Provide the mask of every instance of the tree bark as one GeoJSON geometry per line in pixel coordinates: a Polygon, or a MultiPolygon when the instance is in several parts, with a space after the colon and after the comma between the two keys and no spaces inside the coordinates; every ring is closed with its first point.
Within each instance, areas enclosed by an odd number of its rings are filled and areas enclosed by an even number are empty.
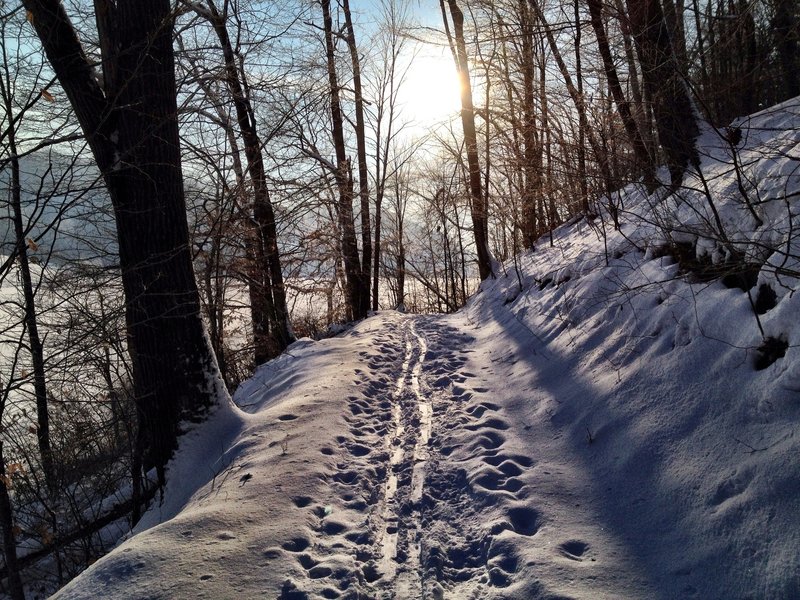
{"type": "Polygon", "coordinates": [[[536,78],[533,45],[533,29],[527,0],[520,0],[519,4],[522,41],[521,46],[521,68],[523,77],[522,106],[523,121],[522,125],[524,186],[522,196],[522,231],[524,248],[532,249],[537,238],[537,217],[542,218],[537,214],[536,195],[542,193],[541,184],[541,145],[537,143],[534,92],[536,85],[536,78]]]}
{"type": "Polygon", "coordinates": [[[294,341],[286,299],[274,211],[267,186],[261,139],[259,135],[251,102],[245,91],[246,73],[237,66],[235,53],[226,27],[227,15],[219,13],[212,1],[208,3],[208,16],[218,38],[223,54],[225,66],[225,82],[231,94],[248,167],[247,171],[253,184],[253,223],[256,231],[253,251],[255,264],[251,270],[251,297],[254,337],[254,362],[258,365],[279,354],[294,341]]]}
{"type": "Polygon", "coordinates": [[[649,193],[653,192],[656,187],[654,164],[631,110],[630,104],[625,97],[612,56],[602,16],[602,0],[587,0],[591,23],[595,33],[608,82],[617,110],[635,153],[639,165],[643,172],[645,185],[649,193]]]}
{"type": "Polygon", "coordinates": [[[338,215],[346,280],[349,317],[353,319],[363,318],[366,314],[362,314],[361,293],[363,286],[361,277],[362,273],[353,219],[353,184],[350,163],[347,157],[344,139],[343,118],[341,109],[340,90],[335,62],[335,54],[330,7],[330,0],[319,0],[323,13],[323,26],[325,38],[327,67],[330,91],[330,101],[332,121],[332,131],[336,160],[336,170],[334,174],[339,195],[338,208],[338,215]]]}
{"type": "Polygon", "coordinates": [[[678,70],[671,44],[669,32],[659,0],[627,0],[629,16],[635,42],[642,67],[645,89],[651,100],[660,144],[664,151],[673,189],[678,187],[689,164],[697,164],[699,160],[695,146],[695,140],[699,133],[694,109],[685,84],[678,70]]]}
{"type": "Polygon", "coordinates": [[[221,399],[227,397],[201,318],[199,296],[192,266],[185,206],[178,132],[176,90],[172,44],[172,14],[169,0],[122,0],[115,4],[108,3],[112,55],[102,58],[114,66],[115,76],[101,89],[62,4],[56,0],[23,0],[50,62],[73,107],[105,181],[115,211],[123,286],[126,299],[126,320],[144,468],[156,467],[161,486],[165,481],[165,465],[175,450],[182,420],[198,420],[221,399]]]}
{"type": "MultiPolygon", "coordinates": [[[[461,85],[461,119],[466,149],[469,187],[471,199],[471,214],[477,254],[479,273],[482,280],[494,276],[488,244],[488,208],[485,204],[482,187],[475,122],[475,114],[463,26],[464,22],[464,15],[455,0],[447,0],[453,25],[453,38],[451,44],[461,85]]],[[[439,1],[446,25],[447,21],[443,4],[444,0],[439,1]]]]}
{"type": "Polygon", "coordinates": [[[796,3],[792,0],[775,0],[775,13],[773,21],[773,33],[785,87],[783,99],[800,95],[800,60],[798,56],[800,52],[800,27],[797,22],[796,11],[796,3]]]}
{"type": "Polygon", "coordinates": [[[28,254],[28,248],[23,220],[19,161],[16,143],[16,127],[14,121],[14,109],[11,96],[11,90],[7,88],[6,82],[2,82],[2,92],[7,118],[10,124],[7,137],[10,154],[11,180],[11,195],[12,217],[16,241],[16,254],[24,300],[24,321],[30,349],[33,374],[33,382],[37,419],[36,436],[46,486],[52,493],[55,488],[55,475],[50,436],[50,425],[43,345],[39,334],[37,312],[32,278],[28,254]]]}
{"type": "Polygon", "coordinates": [[[353,85],[355,96],[355,127],[359,181],[359,194],[361,214],[361,231],[362,251],[359,295],[358,318],[366,317],[370,302],[372,247],[370,224],[370,211],[368,169],[366,153],[365,123],[360,61],[349,4],[349,0],[343,0],[342,5],[345,19],[346,37],[353,73],[353,85]]]}
{"type": "MultiPolygon", "coordinates": [[[[552,54],[563,77],[569,94],[572,99],[577,111],[579,120],[588,139],[597,160],[605,182],[608,188],[611,179],[611,175],[607,159],[593,131],[588,125],[585,103],[584,99],[575,86],[566,64],[559,49],[551,28],[540,7],[537,0],[528,0],[543,27],[546,38],[552,54]]],[[[581,208],[586,212],[588,205],[581,208]]]]}
{"type": "Polygon", "coordinates": [[[8,488],[9,479],[6,470],[3,451],[3,443],[0,439],[0,526],[3,538],[3,550],[5,566],[5,575],[7,579],[9,594],[12,600],[24,600],[25,596],[19,570],[12,510],[8,488]]]}

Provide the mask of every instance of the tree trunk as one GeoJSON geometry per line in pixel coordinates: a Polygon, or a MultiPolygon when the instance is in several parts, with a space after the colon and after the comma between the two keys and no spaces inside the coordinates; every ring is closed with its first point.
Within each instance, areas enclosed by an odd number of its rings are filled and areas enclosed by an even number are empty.
{"type": "Polygon", "coordinates": [[[246,93],[246,73],[237,66],[235,53],[226,26],[227,15],[219,13],[213,3],[209,2],[207,12],[220,44],[225,62],[226,84],[231,94],[242,139],[250,178],[253,185],[253,222],[256,229],[254,255],[255,262],[251,274],[255,289],[251,289],[254,336],[254,359],[256,366],[281,353],[294,340],[287,307],[274,212],[267,185],[261,142],[250,100],[246,93]]]}
{"type": "Polygon", "coordinates": [[[182,420],[198,420],[227,394],[204,329],[189,244],[178,134],[176,88],[172,42],[172,16],[170,0],[122,0],[115,5],[98,1],[109,13],[111,48],[123,50],[102,59],[114,66],[115,76],[101,89],[61,3],[56,0],[23,0],[49,60],[74,109],[105,180],[115,210],[123,286],[126,299],[126,320],[144,468],[156,467],[161,485],[165,484],[165,466],[175,448],[182,420]]]}
{"type": "Polygon", "coordinates": [[[31,272],[28,255],[28,248],[23,220],[21,196],[20,167],[17,153],[13,106],[11,102],[10,91],[4,84],[2,89],[6,111],[6,117],[11,124],[7,135],[10,153],[11,179],[11,194],[12,216],[16,240],[16,255],[22,286],[24,301],[24,321],[29,344],[33,373],[33,383],[37,417],[36,435],[45,483],[50,492],[55,491],[55,473],[50,438],[50,425],[43,345],[39,334],[37,313],[31,272]]]}
{"type": "MultiPolygon", "coordinates": [[[[485,204],[482,189],[475,122],[475,115],[467,54],[463,31],[464,15],[455,0],[447,0],[453,25],[453,34],[454,38],[451,42],[461,85],[461,119],[466,149],[469,186],[471,201],[471,213],[477,253],[479,273],[482,280],[494,277],[488,245],[488,208],[485,204]]],[[[447,21],[443,4],[444,0],[439,1],[446,25],[447,21]]]]}
{"type": "Polygon", "coordinates": [[[0,526],[3,538],[3,551],[9,595],[12,600],[24,600],[25,596],[17,562],[17,553],[12,510],[8,488],[10,479],[6,471],[3,450],[3,443],[0,439],[0,526]]]}
{"type": "MultiPolygon", "coordinates": [[[[586,128],[588,124],[586,119],[579,119],[578,128],[578,143],[577,148],[578,170],[578,183],[580,191],[580,198],[582,209],[585,213],[589,213],[588,183],[586,173],[586,128]]],[[[577,92],[579,97],[584,98],[583,85],[583,74],[580,49],[582,33],[582,28],[580,20],[579,0],[574,0],[575,44],[575,75],[577,92]]]]}
{"type": "Polygon", "coordinates": [[[684,15],[684,0],[662,0],[665,21],[669,29],[670,39],[672,48],[679,73],[684,77],[688,75],[688,62],[685,38],[684,15]]]}
{"type": "MultiPolygon", "coordinates": [[[[376,142],[375,163],[375,211],[374,236],[374,250],[372,258],[373,275],[372,288],[372,310],[377,311],[379,307],[381,242],[383,203],[389,172],[388,167],[390,150],[394,142],[395,111],[399,86],[402,81],[402,73],[398,78],[397,63],[403,49],[402,19],[395,10],[394,4],[390,3],[387,7],[387,22],[384,26],[388,36],[388,47],[384,49],[384,71],[381,76],[375,107],[375,138],[376,142]],[[383,128],[384,116],[387,120],[385,134],[383,128]]],[[[395,165],[394,174],[396,178],[399,167],[395,165]]]]}
{"type": "Polygon", "coordinates": [[[796,0],[775,0],[775,13],[773,21],[773,33],[785,87],[784,94],[780,100],[800,95],[800,61],[797,57],[800,53],[800,27],[797,22],[796,11],[796,0]]]}
{"type": "MultiPolygon", "coordinates": [[[[611,178],[609,167],[605,156],[595,134],[588,124],[584,99],[575,86],[566,64],[557,45],[551,28],[536,0],[528,0],[536,16],[541,23],[550,49],[564,80],[568,91],[577,111],[579,120],[588,139],[597,160],[605,182],[609,182],[611,178]]],[[[586,211],[589,206],[582,206],[582,210],[586,211]]]]}
{"type": "Polygon", "coordinates": [[[361,215],[362,253],[359,295],[358,318],[366,317],[370,302],[372,247],[370,224],[370,213],[368,167],[366,153],[365,126],[360,62],[349,4],[349,0],[343,0],[342,5],[347,33],[346,38],[353,71],[353,84],[355,96],[355,127],[359,181],[359,192],[361,215]]]}
{"type": "Polygon", "coordinates": [[[678,70],[672,49],[668,30],[659,0],[627,0],[629,16],[634,38],[642,67],[645,89],[651,100],[660,144],[664,150],[673,188],[678,187],[689,164],[697,164],[699,160],[695,146],[695,140],[699,133],[693,105],[684,82],[678,70]]]}
{"type": "Polygon", "coordinates": [[[397,307],[405,306],[405,290],[406,268],[406,254],[404,242],[404,221],[405,211],[401,206],[401,193],[398,182],[396,186],[395,196],[397,204],[396,219],[398,247],[396,262],[397,296],[397,307]]]}
{"type": "Polygon", "coordinates": [[[523,79],[522,102],[523,126],[522,124],[524,186],[522,196],[522,225],[523,247],[527,249],[533,248],[537,235],[537,220],[536,195],[542,193],[541,184],[541,146],[537,144],[534,93],[536,82],[535,66],[533,46],[533,28],[527,0],[520,0],[519,6],[522,40],[520,57],[523,79]]]}
{"type": "Polygon", "coordinates": [[[321,0],[325,36],[327,67],[330,90],[330,100],[332,120],[332,133],[337,162],[335,176],[339,196],[338,215],[346,280],[349,316],[352,320],[362,318],[366,315],[365,306],[361,305],[363,284],[361,278],[362,273],[353,219],[353,184],[350,163],[346,155],[340,97],[340,89],[336,69],[331,15],[330,10],[330,0],[321,0]]]}
{"type": "Polygon", "coordinates": [[[619,114],[626,132],[633,147],[637,161],[644,174],[644,181],[649,194],[655,190],[656,184],[654,161],[650,155],[631,111],[630,104],[625,97],[613,60],[602,16],[602,0],[587,0],[591,22],[596,38],[611,92],[619,114]]]}

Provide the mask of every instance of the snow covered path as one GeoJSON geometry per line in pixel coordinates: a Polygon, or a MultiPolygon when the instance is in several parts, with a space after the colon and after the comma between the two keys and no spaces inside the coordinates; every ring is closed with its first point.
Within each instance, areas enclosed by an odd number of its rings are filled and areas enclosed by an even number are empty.
{"type": "MultiPolygon", "coordinates": [[[[795,542],[789,529],[762,539],[752,535],[773,489],[788,489],[777,475],[750,499],[749,482],[722,472],[706,475],[704,463],[691,464],[670,455],[676,442],[651,434],[664,428],[676,388],[663,383],[646,397],[638,378],[620,384],[620,372],[567,350],[573,337],[557,338],[543,327],[538,335],[522,318],[526,304],[510,310],[503,298],[483,294],[457,315],[413,316],[386,310],[335,339],[296,342],[284,356],[263,366],[235,395],[239,409],[222,410],[185,440],[171,468],[165,503],[150,510],[134,536],[61,590],[57,598],[171,599],[176,598],[378,599],[383,600],[446,599],[692,599],[757,597],[736,587],[747,581],[750,589],[765,589],[767,577],[790,582],[795,542]],[[741,552],[765,547],[786,563],[749,561],[741,552]],[[742,505],[759,518],[741,521],[742,505]]],[[[779,503],[788,523],[794,522],[797,506],[785,493],[779,503]]],[[[722,428],[697,421],[700,432],[722,428]]]]}
{"type": "Polygon", "coordinates": [[[534,598],[555,588],[542,582],[551,573],[573,591],[581,589],[576,579],[590,581],[591,597],[602,597],[605,576],[594,565],[589,543],[563,536],[561,547],[540,534],[547,508],[532,501],[535,460],[522,437],[529,426],[503,409],[508,379],[519,378],[517,360],[498,355],[493,339],[482,350],[465,313],[451,316],[413,316],[387,311],[363,322],[342,337],[320,342],[300,342],[281,358],[265,366],[237,394],[237,401],[249,414],[224,410],[187,440],[172,467],[166,503],[151,510],[137,534],[63,589],[60,598],[358,598],[403,599],[426,598],[534,598]]]}

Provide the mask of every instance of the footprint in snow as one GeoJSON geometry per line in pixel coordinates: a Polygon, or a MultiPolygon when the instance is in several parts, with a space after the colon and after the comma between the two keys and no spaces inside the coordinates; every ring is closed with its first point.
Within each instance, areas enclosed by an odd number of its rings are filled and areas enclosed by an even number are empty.
{"type": "Polygon", "coordinates": [[[365,456],[370,453],[372,449],[364,445],[356,443],[352,443],[345,446],[350,454],[356,457],[361,457],[365,456]]]}
{"type": "Polygon", "coordinates": [[[566,558],[575,561],[582,561],[584,556],[589,549],[589,544],[579,540],[569,540],[559,545],[558,550],[561,555],[566,558]]]}
{"type": "Polygon", "coordinates": [[[753,477],[751,473],[737,473],[735,470],[732,474],[719,483],[715,492],[708,502],[710,506],[718,506],[731,499],[743,493],[748,487],[753,477]]]}
{"type": "Polygon", "coordinates": [[[283,549],[293,553],[298,552],[302,552],[307,549],[310,545],[310,541],[306,538],[302,537],[296,537],[286,542],[281,546],[283,549]]]}
{"type": "Polygon", "coordinates": [[[313,500],[310,496],[296,496],[291,499],[297,508],[304,508],[308,506],[313,500]]]}
{"type": "Polygon", "coordinates": [[[509,517],[513,531],[521,535],[528,536],[532,536],[537,533],[541,526],[540,519],[540,514],[535,509],[524,506],[512,508],[507,512],[509,517]]]}
{"type": "Polygon", "coordinates": [[[501,430],[506,430],[510,428],[507,422],[501,419],[497,418],[488,418],[472,425],[466,426],[466,429],[473,431],[484,428],[488,429],[501,430]]]}
{"type": "Polygon", "coordinates": [[[319,561],[315,559],[310,555],[306,553],[299,555],[296,557],[301,566],[306,570],[308,570],[319,564],[319,561]]]}
{"type": "Polygon", "coordinates": [[[494,456],[488,456],[483,459],[484,462],[493,466],[498,466],[506,462],[515,463],[522,467],[528,468],[534,465],[534,461],[528,457],[523,455],[508,455],[500,453],[494,456]]]}
{"type": "Polygon", "coordinates": [[[471,446],[472,450],[484,449],[489,450],[493,450],[498,448],[505,443],[505,437],[497,432],[490,430],[491,431],[482,432],[476,441],[471,446]]]}

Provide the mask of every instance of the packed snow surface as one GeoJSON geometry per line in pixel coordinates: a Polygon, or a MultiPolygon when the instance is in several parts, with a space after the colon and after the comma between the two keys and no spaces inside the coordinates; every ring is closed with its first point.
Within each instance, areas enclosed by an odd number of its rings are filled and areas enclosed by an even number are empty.
{"type": "Polygon", "coordinates": [[[618,196],[621,230],[616,232],[608,218],[569,223],[515,264],[506,264],[458,314],[444,316],[415,316],[392,311],[379,312],[333,340],[297,342],[281,357],[265,365],[235,394],[236,407],[225,407],[187,438],[170,468],[163,502],[153,507],[132,536],[61,591],[57,598],[242,598],[665,599],[800,598],[800,356],[800,306],[793,234],[799,193],[798,102],[743,120],[745,146],[736,152],[754,210],[750,210],[732,175],[732,150],[712,131],[704,136],[703,172],[719,213],[716,221],[698,178],[689,175],[681,195],[647,197],[634,185],[618,196]],[[700,265],[755,265],[757,280],[747,292],[707,273],[693,274],[667,249],[680,242],[700,265]],[[758,371],[755,366],[764,337],[785,342],[784,354],[758,371]],[[758,323],[752,306],[765,293],[768,297],[758,323]],[[665,239],[663,224],[671,222],[672,239],[665,239]]]}

